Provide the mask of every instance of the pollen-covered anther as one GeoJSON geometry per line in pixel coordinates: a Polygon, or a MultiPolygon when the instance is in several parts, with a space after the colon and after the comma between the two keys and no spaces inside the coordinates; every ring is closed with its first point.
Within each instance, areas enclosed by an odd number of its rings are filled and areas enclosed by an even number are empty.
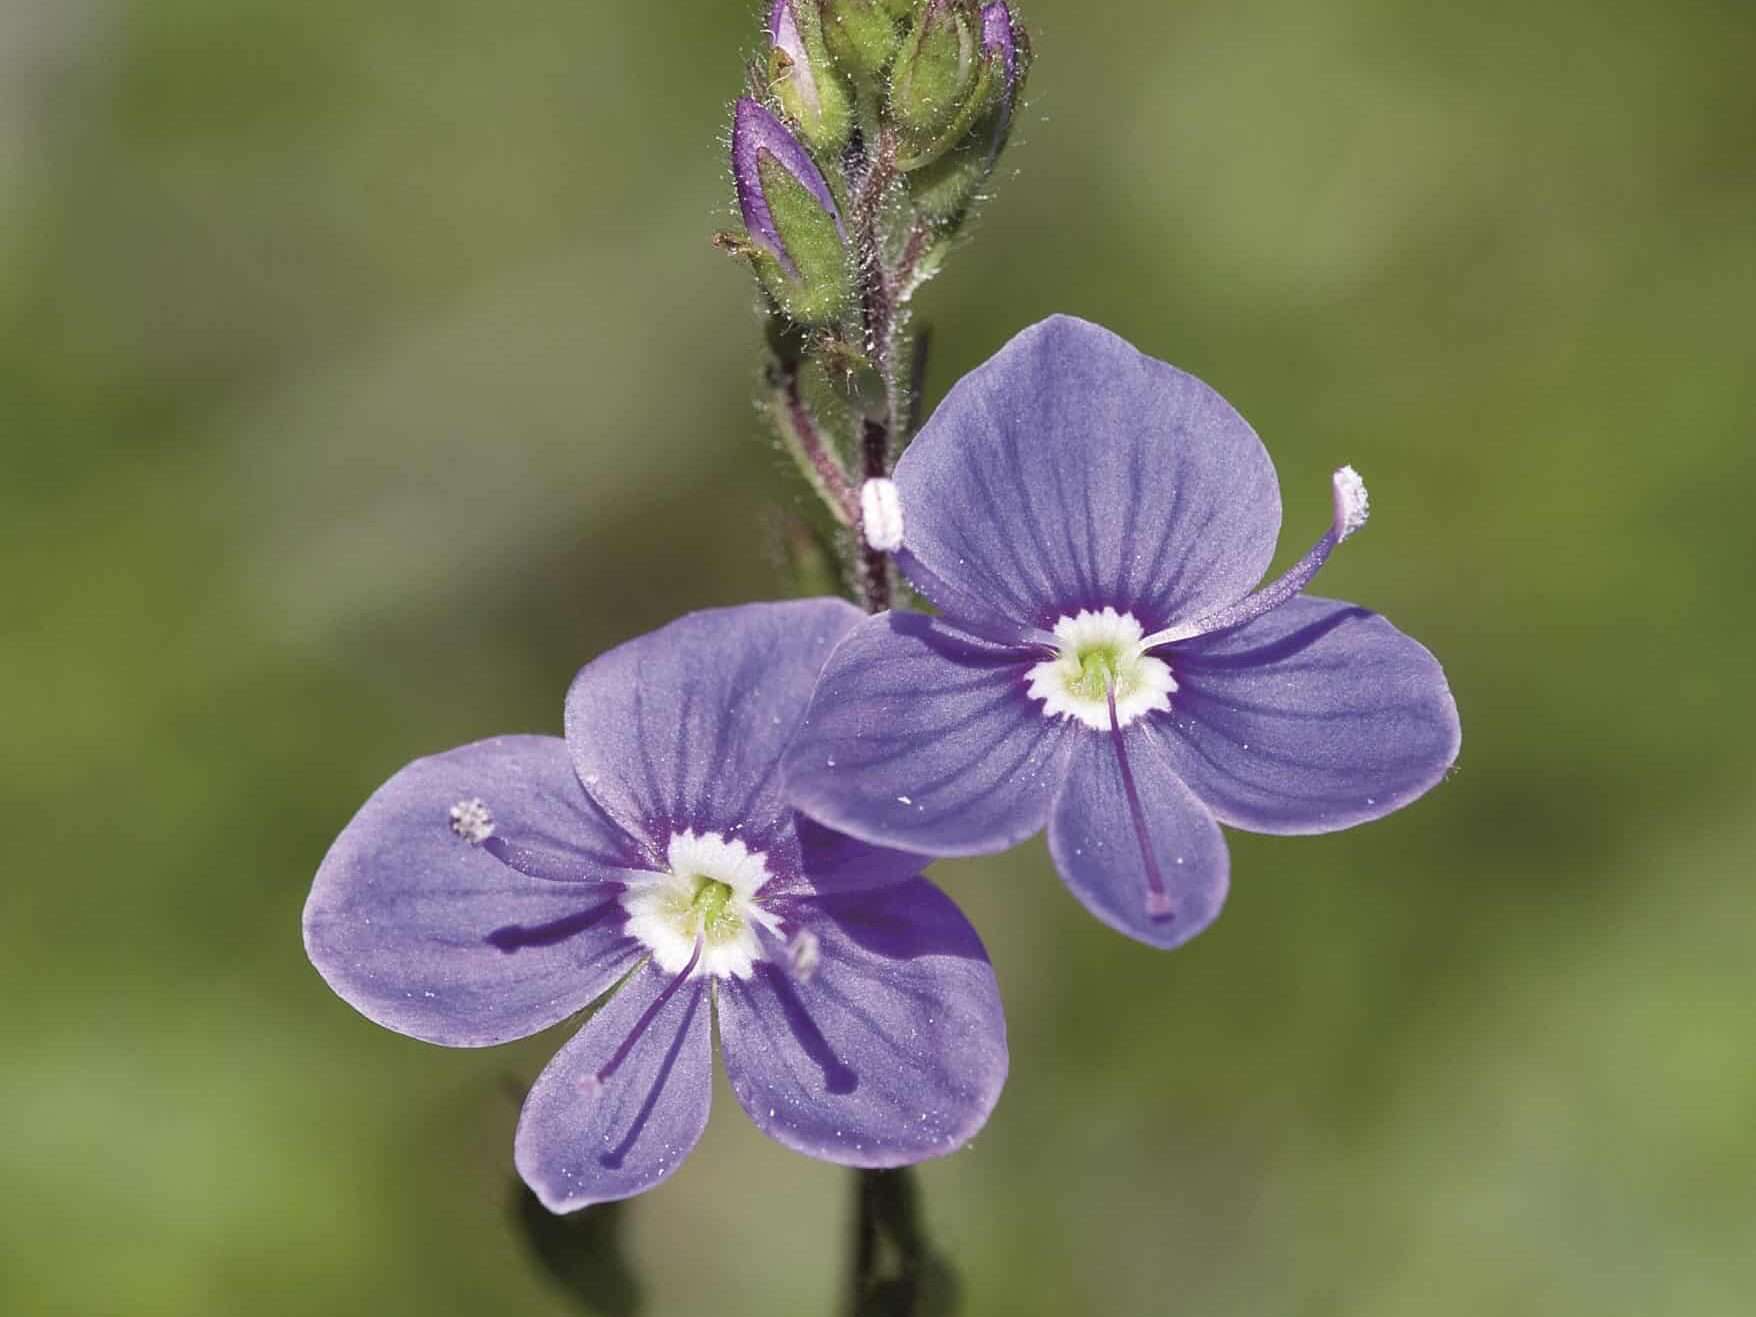
{"type": "Polygon", "coordinates": [[[891,553],[902,546],[904,534],[903,512],[897,487],[891,479],[879,477],[867,480],[861,490],[862,529],[865,540],[872,549],[891,553]]]}
{"type": "Polygon", "coordinates": [[[1332,483],[1334,515],[1333,529],[1338,544],[1363,527],[1369,515],[1369,497],[1365,483],[1357,471],[1350,465],[1345,465],[1333,472],[1332,483]]]}
{"type": "Polygon", "coordinates": [[[1141,623],[1130,614],[1119,613],[1111,606],[1098,612],[1083,610],[1075,616],[1064,616],[1055,624],[1054,635],[1059,651],[1055,658],[1038,663],[1029,670],[1028,697],[1043,702],[1043,716],[1075,718],[1089,728],[1101,731],[1110,729],[1110,699],[1113,692],[1118,722],[1122,727],[1150,711],[1169,711],[1171,694],[1178,687],[1170,668],[1163,660],[1143,653],[1141,623]]]}
{"type": "Polygon", "coordinates": [[[456,802],[449,810],[449,819],[451,830],[472,845],[479,845],[493,835],[495,825],[493,815],[483,799],[473,797],[456,802]]]}

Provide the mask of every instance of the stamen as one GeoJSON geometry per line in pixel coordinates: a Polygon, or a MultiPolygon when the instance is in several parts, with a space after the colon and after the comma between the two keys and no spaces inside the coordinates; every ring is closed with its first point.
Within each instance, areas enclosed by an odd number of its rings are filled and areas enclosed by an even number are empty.
{"type": "Polygon", "coordinates": [[[660,993],[637,1020],[626,1037],[606,1064],[596,1072],[577,1081],[577,1088],[586,1098],[594,1098],[600,1094],[608,1080],[627,1058],[635,1045],[668,1001],[691,975],[701,955],[703,943],[701,938],[697,937],[692,955],[684,967],[660,993]]]}
{"type": "Polygon", "coordinates": [[[1171,903],[1154,853],[1143,807],[1125,747],[1125,742],[1117,716],[1113,683],[1106,690],[1110,717],[1111,731],[1133,824],[1146,869],[1145,909],[1148,917],[1155,921],[1168,921],[1174,918],[1171,903]]]}
{"type": "Polygon", "coordinates": [[[1267,586],[1243,600],[1192,621],[1175,624],[1149,636],[1140,643],[1142,652],[1234,627],[1255,618],[1295,597],[1311,582],[1334,548],[1365,525],[1369,510],[1369,499],[1363,480],[1351,466],[1345,466],[1332,473],[1332,525],[1299,561],[1267,586]]]}
{"type": "Polygon", "coordinates": [[[892,556],[901,570],[926,598],[947,614],[947,622],[984,640],[1010,648],[1029,648],[1057,652],[1057,641],[1052,633],[1008,619],[976,597],[948,583],[903,545],[892,551],[892,556]]]}
{"type": "MultiPolygon", "coordinates": [[[[481,849],[518,873],[544,881],[563,883],[595,882],[607,871],[613,871],[622,867],[584,855],[533,848],[506,840],[502,835],[487,836],[480,844],[481,849]]],[[[631,877],[644,876],[645,870],[627,870],[631,877]]]]}

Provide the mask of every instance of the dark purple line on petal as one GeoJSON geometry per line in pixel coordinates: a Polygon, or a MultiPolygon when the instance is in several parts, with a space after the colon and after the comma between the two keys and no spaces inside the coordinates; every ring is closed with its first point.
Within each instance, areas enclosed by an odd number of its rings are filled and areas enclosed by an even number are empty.
{"type": "Polygon", "coordinates": [[[1009,648],[1042,648],[1055,653],[1056,642],[1052,634],[1036,627],[1016,622],[1004,616],[969,594],[946,581],[917,557],[905,544],[892,553],[901,570],[922,593],[945,613],[948,622],[980,639],[1009,648]]]}
{"type": "Polygon", "coordinates": [[[770,961],[762,961],[757,967],[767,978],[789,1027],[803,1051],[822,1071],[827,1092],[843,1096],[858,1088],[859,1076],[835,1055],[828,1041],[812,1019],[787,976],[770,961]]]}
{"type": "Polygon", "coordinates": [[[1171,921],[1174,917],[1166,888],[1155,857],[1144,811],[1127,753],[1117,715],[1113,682],[1106,691],[1112,736],[1133,824],[1146,868],[1146,909],[1149,917],[1156,921],[1171,921]]]}
{"type": "Polygon", "coordinates": [[[530,947],[547,947],[556,945],[602,921],[605,917],[620,910],[620,898],[613,897],[594,906],[543,924],[531,925],[508,925],[491,931],[484,940],[506,955],[530,947]]]}

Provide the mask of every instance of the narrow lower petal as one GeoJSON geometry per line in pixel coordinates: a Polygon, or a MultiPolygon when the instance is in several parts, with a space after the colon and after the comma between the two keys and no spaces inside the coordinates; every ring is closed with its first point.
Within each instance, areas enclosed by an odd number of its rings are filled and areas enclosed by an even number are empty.
{"type": "Polygon", "coordinates": [[[1072,317],[1056,316],[1024,330],[987,362],[957,383],[898,462],[896,474],[908,548],[935,579],[949,583],[956,593],[918,582],[951,619],[958,617],[958,598],[973,598],[1021,623],[1050,630],[1058,618],[1107,606],[1135,615],[1148,631],[1222,607],[1248,594],[1270,563],[1279,529],[1280,497],[1272,463],[1252,428],[1219,395],[1198,379],[1142,354],[1108,330],[1072,317]]]}
{"type": "Polygon", "coordinates": [[[848,1165],[885,1168],[952,1152],[980,1129],[998,1099],[1008,1067],[1004,1017],[993,970],[973,928],[944,894],[923,879],[905,885],[820,899],[806,929],[817,939],[814,969],[806,978],[764,961],[750,981],[726,980],[719,985],[720,1028],[726,1068],[738,1100],[760,1128],[784,1145],[812,1156],[848,1165]]]}
{"type": "Polygon", "coordinates": [[[979,641],[926,615],[886,613],[864,620],[848,634],[826,667],[784,766],[788,795],[798,808],[844,833],[877,844],[941,856],[1000,851],[1041,830],[1062,777],[1071,734],[1066,721],[1046,718],[1026,694],[1028,666],[1038,659],[979,641]]]}
{"type": "Polygon", "coordinates": [[[1332,831],[1383,816],[1417,798],[1441,780],[1458,755],[1461,725],[1443,671],[1430,652],[1375,613],[1341,602],[1302,595],[1243,626],[1162,651],[1179,685],[1169,713],[1152,718],[1154,734],[1178,773],[1225,824],[1260,832],[1290,834],[1332,831]]]}
{"type": "Polygon", "coordinates": [[[606,1081],[596,1079],[673,979],[648,963],[634,975],[551,1061],[526,1098],[515,1135],[515,1162],[520,1175],[550,1211],[565,1212],[638,1194],[667,1178],[695,1146],[708,1120],[711,1092],[711,1010],[706,979],[692,979],[665,1001],[606,1081]]]}
{"type": "Polygon", "coordinates": [[[798,726],[820,670],[837,642],[862,615],[852,605],[837,600],[815,599],[696,612],[607,652],[578,672],[565,701],[567,743],[584,787],[614,819],[646,837],[661,856],[671,835],[685,831],[735,833],[760,850],[791,841],[791,811],[782,799],[778,770],[781,751],[798,726]]]}
{"type": "Polygon", "coordinates": [[[564,744],[559,738],[507,735],[408,764],[370,798],[336,840],[319,869],[302,918],[308,957],[335,992],[371,1020],[403,1034],[448,1046],[486,1046],[534,1034],[584,1007],[627,970],[639,948],[625,934],[614,881],[635,858],[629,840],[603,820],[579,788],[564,744]],[[510,867],[480,844],[491,836],[567,856],[569,881],[551,881],[510,867]]]}
{"type": "Polygon", "coordinates": [[[1112,736],[1092,733],[1082,736],[1049,826],[1049,847],[1058,871],[1074,895],[1097,918],[1134,939],[1165,950],[1180,945],[1205,929],[1220,913],[1228,890],[1229,858],[1224,839],[1211,813],[1178,778],[1165,756],[1138,723],[1122,731],[1141,807],[1138,818],[1131,806],[1122,767],[1112,736]],[[1152,889],[1162,884],[1169,917],[1155,916],[1152,889]]]}

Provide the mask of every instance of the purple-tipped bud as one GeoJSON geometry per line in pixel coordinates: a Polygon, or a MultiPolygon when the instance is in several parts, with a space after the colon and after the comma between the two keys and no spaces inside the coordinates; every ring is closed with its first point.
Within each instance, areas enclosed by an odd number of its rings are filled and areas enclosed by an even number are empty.
{"type": "Polygon", "coordinates": [[[848,287],[845,232],[837,204],[820,169],[782,121],[752,98],[744,97],[735,104],[732,140],[732,163],[738,200],[759,275],[781,306],[798,321],[819,322],[833,317],[845,299],[848,287]]]}
{"type": "Polygon", "coordinates": [[[838,79],[823,41],[819,8],[812,0],[773,0],[766,28],[771,47],[769,66],[770,89],[786,115],[797,124],[806,141],[817,150],[837,150],[847,139],[851,126],[851,110],[847,94],[838,79]]]}
{"type": "Polygon", "coordinates": [[[1010,90],[1016,75],[1016,46],[1011,12],[1005,0],[996,0],[982,8],[982,46],[985,53],[998,53],[1002,59],[1006,89],[1010,90]]]}

